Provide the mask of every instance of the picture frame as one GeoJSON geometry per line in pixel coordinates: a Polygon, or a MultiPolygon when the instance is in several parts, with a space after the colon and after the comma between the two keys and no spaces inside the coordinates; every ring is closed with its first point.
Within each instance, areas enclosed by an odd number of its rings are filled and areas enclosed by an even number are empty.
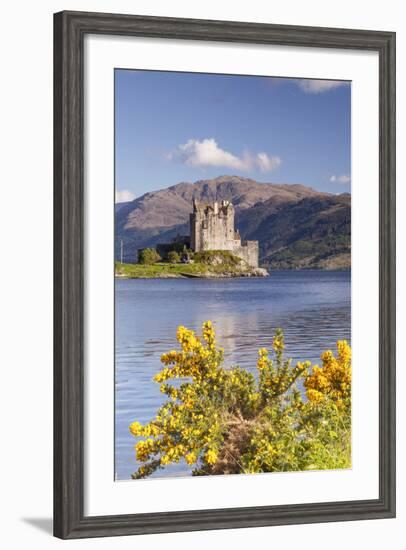
{"type": "Polygon", "coordinates": [[[389,32],[218,21],[65,11],[54,15],[54,535],[63,539],[249,527],[386,518],[395,517],[395,33],[389,32]],[[379,499],[365,500],[179,511],[103,516],[85,516],[83,506],[85,485],[83,461],[86,434],[84,428],[84,292],[84,145],[83,41],[89,34],[271,45],[367,51],[378,52],[379,59],[379,339],[379,499]]]}

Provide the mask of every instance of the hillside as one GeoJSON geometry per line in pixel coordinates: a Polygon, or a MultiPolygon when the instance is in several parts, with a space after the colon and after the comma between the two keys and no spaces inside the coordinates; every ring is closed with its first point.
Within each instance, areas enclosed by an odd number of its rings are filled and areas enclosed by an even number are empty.
{"type": "Polygon", "coordinates": [[[347,194],[337,196],[320,192],[302,185],[259,183],[251,179],[234,176],[223,176],[210,180],[203,180],[192,183],[183,182],[165,189],[148,193],[116,209],[116,257],[118,258],[120,239],[124,242],[124,262],[134,262],[138,249],[169,241],[178,234],[184,235],[189,233],[189,215],[193,198],[203,202],[229,200],[234,204],[236,213],[236,226],[240,231],[242,238],[258,240],[260,244],[260,264],[272,269],[312,268],[323,269],[348,268],[350,264],[350,239],[351,197],[347,194]]]}
{"type": "Polygon", "coordinates": [[[351,237],[351,197],[347,194],[336,196],[329,196],[307,197],[296,202],[276,204],[272,199],[249,209],[241,213],[238,223],[241,232],[245,235],[247,239],[258,240],[260,244],[260,252],[261,264],[274,269],[308,268],[323,269],[340,269],[350,267],[351,237]]]}
{"type": "Polygon", "coordinates": [[[126,201],[128,202],[123,202],[115,203],[115,213],[119,212],[121,209],[125,207],[129,204],[130,204],[130,201],[126,201]]]}

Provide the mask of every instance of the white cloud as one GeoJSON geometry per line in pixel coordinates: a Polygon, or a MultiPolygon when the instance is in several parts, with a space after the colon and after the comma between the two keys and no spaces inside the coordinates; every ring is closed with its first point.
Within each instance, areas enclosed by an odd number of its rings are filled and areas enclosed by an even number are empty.
{"type": "Polygon", "coordinates": [[[131,201],[135,199],[135,194],[128,190],[120,190],[116,189],[115,196],[115,201],[116,203],[127,202],[131,201]]]}
{"type": "Polygon", "coordinates": [[[262,172],[267,172],[272,170],[276,168],[281,165],[281,160],[278,156],[274,156],[270,157],[264,152],[263,152],[256,154],[256,162],[262,172]]]}
{"type": "Polygon", "coordinates": [[[281,163],[281,159],[277,156],[269,156],[264,151],[254,155],[246,151],[239,157],[231,153],[220,148],[214,138],[206,138],[201,141],[194,139],[190,139],[185,143],[180,145],[173,151],[165,156],[171,160],[178,160],[183,163],[190,166],[206,168],[211,167],[223,167],[235,170],[244,171],[249,171],[254,169],[258,169],[262,172],[268,172],[278,167],[281,163]]]}
{"type": "Polygon", "coordinates": [[[348,184],[351,180],[350,176],[348,175],[339,175],[341,176],[332,175],[329,181],[332,183],[348,184]]]}
{"type": "Polygon", "coordinates": [[[344,86],[348,85],[348,82],[344,81],[321,80],[309,79],[300,79],[296,81],[298,85],[305,93],[312,94],[317,94],[330,91],[344,86]]]}

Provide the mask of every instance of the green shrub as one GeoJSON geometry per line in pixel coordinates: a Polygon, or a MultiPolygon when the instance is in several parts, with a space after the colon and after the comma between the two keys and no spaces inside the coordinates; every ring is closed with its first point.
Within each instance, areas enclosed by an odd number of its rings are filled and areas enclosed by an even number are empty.
{"type": "Polygon", "coordinates": [[[215,265],[220,263],[225,265],[232,266],[237,266],[241,263],[241,259],[233,255],[230,251],[224,250],[207,250],[205,251],[195,252],[193,258],[195,262],[199,262],[208,265],[215,265]]]}
{"type": "Polygon", "coordinates": [[[138,263],[146,265],[151,265],[160,261],[161,257],[155,249],[151,248],[145,248],[140,251],[138,255],[138,263]]]}
{"type": "Polygon", "coordinates": [[[171,250],[168,254],[168,259],[169,263],[174,264],[179,263],[181,258],[180,259],[180,255],[175,250],[171,250]]]}

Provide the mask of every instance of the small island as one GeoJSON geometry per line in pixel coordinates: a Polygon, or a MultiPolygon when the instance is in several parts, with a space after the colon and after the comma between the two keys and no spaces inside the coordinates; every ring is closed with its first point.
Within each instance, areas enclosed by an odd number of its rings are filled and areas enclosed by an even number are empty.
{"type": "Polygon", "coordinates": [[[116,262],[115,267],[115,276],[118,278],[220,278],[243,277],[265,277],[269,275],[265,269],[259,267],[253,268],[247,265],[244,261],[227,251],[209,251],[202,253],[195,253],[192,255],[188,250],[187,254],[190,259],[186,262],[182,261],[182,256],[176,252],[170,255],[170,259],[165,261],[161,259],[155,249],[145,249],[146,255],[156,259],[150,261],[134,263],[135,264],[116,262]]]}
{"type": "Polygon", "coordinates": [[[210,203],[199,203],[193,199],[193,211],[190,215],[190,236],[177,236],[169,243],[158,244],[156,248],[146,248],[138,250],[138,263],[128,263],[116,262],[115,269],[116,278],[219,278],[242,277],[265,277],[269,275],[266,270],[258,266],[258,241],[242,241],[238,231],[234,227],[234,207],[230,201],[225,201],[210,203]]]}

